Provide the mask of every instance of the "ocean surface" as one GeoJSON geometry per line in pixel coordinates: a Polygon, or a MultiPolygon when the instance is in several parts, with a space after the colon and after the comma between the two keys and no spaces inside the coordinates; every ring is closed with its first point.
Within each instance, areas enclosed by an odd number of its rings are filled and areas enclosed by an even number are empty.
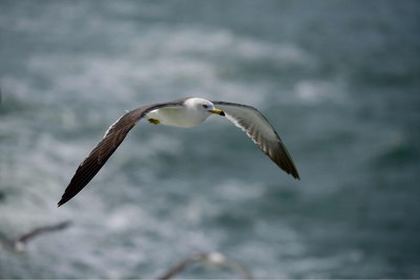
{"type": "MultiPolygon", "coordinates": [[[[73,220],[73,227],[61,232],[40,237],[28,244],[27,252],[19,254],[0,247],[0,278],[154,278],[181,259],[197,252],[218,251],[246,266],[256,278],[420,278],[420,1],[256,1],[252,0],[172,1],[126,1],[100,0],[58,1],[0,0],[0,233],[11,238],[36,227],[64,220],[73,220]],[[146,104],[176,99],[185,96],[196,96],[249,104],[259,108],[276,128],[296,162],[302,180],[297,181],[280,170],[238,129],[223,118],[211,117],[205,124],[193,129],[151,126],[145,122],[139,124],[90,184],[69,203],[59,208],[56,204],[79,164],[101,137],[109,125],[127,110],[146,104]]],[[[226,269],[195,265],[179,276],[192,278],[230,278],[238,275],[226,269]]]]}

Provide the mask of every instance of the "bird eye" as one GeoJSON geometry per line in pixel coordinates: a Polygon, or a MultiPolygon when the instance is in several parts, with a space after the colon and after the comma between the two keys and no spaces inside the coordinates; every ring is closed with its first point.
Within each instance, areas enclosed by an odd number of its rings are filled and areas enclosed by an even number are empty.
{"type": "Polygon", "coordinates": [[[207,104],[203,104],[202,107],[206,109],[209,107],[207,104]]]}

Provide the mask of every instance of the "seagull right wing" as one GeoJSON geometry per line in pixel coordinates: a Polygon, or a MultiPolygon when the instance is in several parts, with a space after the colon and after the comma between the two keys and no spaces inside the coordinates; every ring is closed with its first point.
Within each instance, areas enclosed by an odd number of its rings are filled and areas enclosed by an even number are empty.
{"type": "Polygon", "coordinates": [[[125,114],[121,117],[113,124],[109,128],[106,132],[103,138],[79,166],[61,198],[61,200],[57,203],[59,207],[68,201],[81,191],[92,179],[99,171],[125,138],[128,133],[135,125],[135,124],[149,112],[155,109],[168,106],[178,106],[181,101],[178,102],[164,103],[157,104],[140,107],[125,114]]]}

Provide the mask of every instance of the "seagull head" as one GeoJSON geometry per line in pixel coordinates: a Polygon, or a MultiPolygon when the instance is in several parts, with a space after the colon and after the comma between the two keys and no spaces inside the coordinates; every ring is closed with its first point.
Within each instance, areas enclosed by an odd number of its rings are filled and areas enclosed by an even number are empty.
{"type": "Polygon", "coordinates": [[[203,112],[207,114],[216,114],[221,116],[225,116],[225,114],[223,110],[216,108],[214,104],[209,100],[202,98],[190,98],[185,101],[185,103],[188,107],[192,107],[197,110],[203,112]]]}

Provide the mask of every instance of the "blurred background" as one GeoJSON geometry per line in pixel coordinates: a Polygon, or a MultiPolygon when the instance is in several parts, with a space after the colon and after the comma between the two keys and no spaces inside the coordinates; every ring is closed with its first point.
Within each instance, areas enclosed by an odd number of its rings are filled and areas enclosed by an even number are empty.
{"type": "MultiPolygon", "coordinates": [[[[22,255],[4,249],[0,250],[0,278],[155,277],[178,260],[193,253],[216,250],[246,265],[255,277],[296,278],[420,278],[420,272],[420,129],[420,1],[255,1],[251,0],[173,1],[28,1],[0,0],[0,86],[2,92],[0,110],[0,233],[11,237],[43,224],[69,219],[75,224],[68,230],[34,241],[22,255]],[[127,110],[141,105],[184,97],[199,96],[211,99],[245,103],[258,107],[278,131],[294,158],[302,179],[298,182],[281,171],[238,129],[222,118],[211,118],[202,126],[189,130],[140,124],[85,190],[63,207],[56,209],[56,204],[79,164],[111,123],[127,110]]],[[[231,272],[197,267],[184,272],[183,277],[232,277],[231,272]]]]}

